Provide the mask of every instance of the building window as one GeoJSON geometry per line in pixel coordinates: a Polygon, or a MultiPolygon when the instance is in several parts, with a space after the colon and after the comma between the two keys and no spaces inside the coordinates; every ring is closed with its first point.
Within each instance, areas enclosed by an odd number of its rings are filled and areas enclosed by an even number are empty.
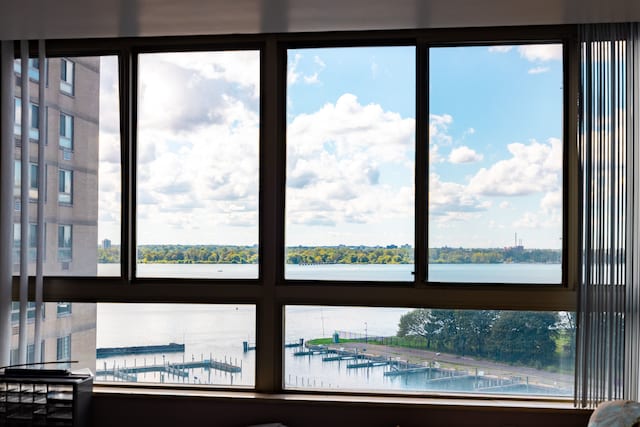
{"type": "Polygon", "coordinates": [[[72,304],[69,302],[59,302],[61,303],[57,303],[57,317],[61,317],[69,315],[72,313],[72,304]]]}
{"type": "MultiPolygon", "coordinates": [[[[28,62],[29,68],[28,74],[30,79],[34,81],[39,81],[39,58],[29,58],[28,62]]],[[[17,59],[14,62],[14,72],[19,76],[21,76],[21,61],[17,59]]],[[[46,67],[46,61],[45,64],[46,67]]]]}
{"type": "Polygon", "coordinates": [[[74,81],[75,67],[75,63],[67,59],[63,58],[60,62],[61,69],[60,82],[60,90],[64,93],[70,95],[74,95],[74,81]]]}
{"type": "MultiPolygon", "coordinates": [[[[30,102],[30,121],[29,138],[35,141],[39,140],[39,105],[30,102]]],[[[22,110],[21,108],[22,102],[21,98],[14,98],[14,133],[17,137],[21,136],[21,130],[22,110]]]]}
{"type": "Polygon", "coordinates": [[[58,261],[63,262],[68,262],[72,260],[72,225],[59,225],[58,228],[58,261]]]}
{"type": "MultiPolygon", "coordinates": [[[[38,199],[38,173],[39,171],[37,163],[29,163],[29,199],[38,199]]],[[[14,197],[20,197],[21,187],[21,181],[22,177],[21,170],[22,164],[20,159],[15,160],[14,167],[14,197]]]]}
{"type": "Polygon", "coordinates": [[[71,150],[73,149],[74,121],[74,117],[70,115],[60,112],[60,118],[59,147],[71,150]]]}
{"type": "MultiPolygon", "coordinates": [[[[20,303],[16,301],[12,301],[11,319],[12,323],[17,324],[19,321],[20,303]]],[[[27,317],[28,321],[35,319],[35,306],[36,308],[35,302],[28,302],[27,309],[27,317]]]]}
{"type": "MultiPolygon", "coordinates": [[[[30,223],[29,226],[28,238],[29,242],[28,250],[29,254],[28,258],[30,262],[36,261],[37,247],[37,237],[38,225],[35,223],[30,223]]],[[[20,255],[21,223],[13,223],[13,247],[14,251],[13,256],[13,264],[20,264],[20,255]]]]}
{"type": "Polygon", "coordinates": [[[73,199],[73,171],[65,170],[60,168],[59,173],[58,201],[60,203],[71,204],[73,199]]]}
{"type": "MultiPolygon", "coordinates": [[[[61,337],[57,338],[56,353],[56,361],[71,361],[71,335],[61,337]]],[[[67,364],[68,367],[70,364],[67,364]]]]}

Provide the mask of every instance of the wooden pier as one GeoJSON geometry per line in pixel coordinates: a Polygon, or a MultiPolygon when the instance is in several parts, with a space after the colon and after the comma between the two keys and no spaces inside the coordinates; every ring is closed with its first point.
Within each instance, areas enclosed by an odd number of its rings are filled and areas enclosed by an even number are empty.
{"type": "Polygon", "coordinates": [[[96,376],[112,376],[115,378],[130,382],[137,382],[137,374],[145,373],[158,372],[182,378],[190,378],[190,370],[195,369],[216,370],[228,373],[240,373],[243,368],[226,362],[206,359],[208,360],[148,365],[128,367],[114,367],[110,369],[106,367],[102,370],[97,370],[96,376]]]}

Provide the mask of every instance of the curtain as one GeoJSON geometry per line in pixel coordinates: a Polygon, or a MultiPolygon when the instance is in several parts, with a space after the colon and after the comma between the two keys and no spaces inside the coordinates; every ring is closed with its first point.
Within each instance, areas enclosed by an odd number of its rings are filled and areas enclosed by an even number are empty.
{"type": "Polygon", "coordinates": [[[581,26],[579,31],[580,59],[579,134],[578,138],[582,192],[582,276],[579,287],[577,348],[576,356],[575,404],[584,407],[592,407],[605,400],[622,399],[637,400],[639,396],[640,338],[639,305],[640,291],[638,262],[640,231],[640,158],[638,113],[639,109],[640,50],[639,25],[635,24],[609,24],[581,26]]]}
{"type": "Polygon", "coordinates": [[[11,325],[13,264],[19,260],[13,259],[12,245],[16,238],[14,224],[20,224],[19,281],[20,279],[18,338],[18,359],[12,364],[23,364],[27,363],[28,327],[28,288],[30,263],[35,262],[35,289],[34,360],[40,360],[41,353],[44,240],[44,191],[38,191],[35,217],[30,218],[30,175],[32,162],[37,163],[37,188],[44,190],[45,162],[39,160],[44,158],[44,148],[46,144],[45,53],[44,40],[37,43],[39,75],[36,93],[30,93],[30,67],[35,67],[30,60],[30,43],[24,39],[20,44],[18,64],[15,59],[16,53],[13,41],[2,41],[0,60],[0,241],[4,247],[0,254],[0,366],[9,366],[13,333],[11,325]],[[32,123],[31,102],[39,103],[37,122],[39,133],[36,152],[31,152],[30,130],[32,123]],[[20,98],[20,156],[16,156],[16,97],[20,98]],[[21,191],[18,199],[14,193],[15,180],[14,165],[19,158],[21,191]],[[29,243],[32,239],[37,242],[35,260],[29,258],[29,243]],[[33,221],[36,225],[35,239],[30,235],[33,221]],[[15,78],[18,69],[20,78],[15,78]]]}

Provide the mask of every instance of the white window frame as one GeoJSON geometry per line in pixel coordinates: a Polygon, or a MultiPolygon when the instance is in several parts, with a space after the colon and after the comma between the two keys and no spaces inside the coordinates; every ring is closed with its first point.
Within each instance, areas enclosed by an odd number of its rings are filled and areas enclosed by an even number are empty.
{"type": "Polygon", "coordinates": [[[61,58],[60,63],[60,91],[65,94],[72,96],[75,94],[75,62],[72,61],[66,58],[61,58]]]}
{"type": "Polygon", "coordinates": [[[73,204],[73,178],[74,174],[72,170],[69,170],[60,168],[58,172],[58,203],[69,204],[73,204]]]}
{"type": "Polygon", "coordinates": [[[74,146],[74,116],[67,114],[63,112],[60,112],[59,129],[59,147],[68,150],[73,150],[74,146]]]}

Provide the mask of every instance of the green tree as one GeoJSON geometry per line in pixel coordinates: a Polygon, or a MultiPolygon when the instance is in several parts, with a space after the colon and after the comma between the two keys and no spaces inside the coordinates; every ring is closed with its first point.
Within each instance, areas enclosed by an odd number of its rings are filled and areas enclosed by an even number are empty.
{"type": "Polygon", "coordinates": [[[555,339],[557,319],[555,314],[546,312],[521,312],[503,311],[493,326],[489,339],[489,346],[494,357],[499,360],[511,363],[520,363],[534,366],[541,368],[549,365],[553,360],[555,349],[555,339]]]}

